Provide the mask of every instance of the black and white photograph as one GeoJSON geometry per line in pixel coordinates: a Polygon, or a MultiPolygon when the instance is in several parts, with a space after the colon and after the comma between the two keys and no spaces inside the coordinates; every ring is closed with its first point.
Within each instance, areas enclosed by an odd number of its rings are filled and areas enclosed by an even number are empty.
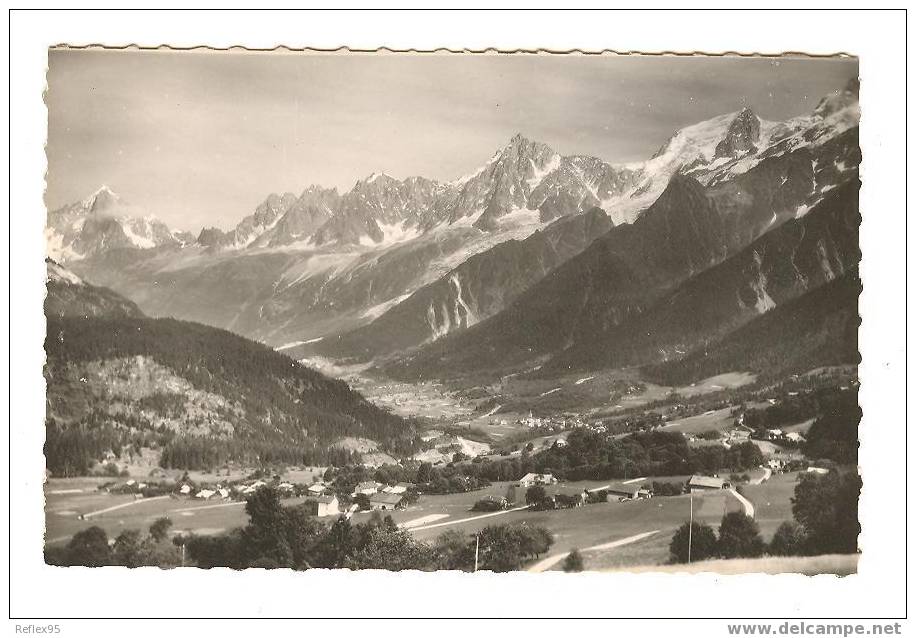
{"type": "Polygon", "coordinates": [[[288,53],[61,49],[49,51],[48,115],[45,559],[51,565],[497,571],[666,571],[855,573],[858,555],[858,449],[859,79],[855,57],[288,53]]]}
{"type": "Polygon", "coordinates": [[[10,14],[8,545],[10,632],[90,636],[373,634],[379,638],[507,633],[525,636],[905,635],[908,602],[907,145],[906,12],[901,10],[297,9],[12,10],[10,14]]]}

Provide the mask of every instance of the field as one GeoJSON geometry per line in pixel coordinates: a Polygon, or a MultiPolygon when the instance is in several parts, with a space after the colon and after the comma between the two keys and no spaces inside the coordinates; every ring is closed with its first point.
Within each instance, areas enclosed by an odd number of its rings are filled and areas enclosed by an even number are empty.
{"type": "Polygon", "coordinates": [[[775,474],[767,481],[758,485],[748,485],[742,486],[742,493],[755,505],[755,518],[760,528],[761,534],[765,541],[769,541],[779,524],[785,521],[793,519],[791,503],[797,481],[798,473],[775,474]]]}
{"type": "MultiPolygon", "coordinates": [[[[788,573],[799,573],[804,575],[835,574],[842,576],[857,573],[859,555],[838,554],[809,557],[770,557],[751,559],[714,560],[698,562],[688,565],[671,565],[659,567],[643,567],[626,569],[635,572],[658,571],[670,573],[696,573],[711,572],[723,575],[731,575],[753,573],[775,574],[788,573]]],[[[616,571],[615,567],[601,569],[603,571],[616,571]]]]}
{"type": "MultiPolygon", "coordinates": [[[[689,519],[691,496],[663,497],[627,502],[614,501],[565,510],[537,511],[519,510],[481,513],[470,511],[475,502],[487,496],[505,496],[511,483],[501,482],[474,492],[444,495],[423,495],[418,503],[404,510],[385,512],[420,540],[429,542],[450,529],[472,534],[491,524],[524,522],[549,528],[556,541],[547,559],[575,549],[582,551],[586,568],[592,570],[618,569],[649,565],[662,565],[667,561],[669,544],[675,529],[689,519]],[[602,547],[610,543],[651,533],[646,537],[621,546],[602,547]]],[[[243,502],[203,502],[192,499],[168,497],[135,501],[131,496],[114,495],[95,490],[102,479],[53,479],[45,485],[47,538],[49,544],[65,543],[76,532],[92,525],[101,526],[112,539],[125,529],[144,530],[159,517],[168,516],[174,522],[173,532],[193,532],[197,534],[215,534],[248,524],[243,502]],[[79,516],[114,507],[124,506],[80,520],[79,516]]],[[[755,504],[756,516],[764,541],[769,541],[779,524],[792,519],[791,500],[796,484],[797,474],[775,475],[760,485],[742,485],[743,494],[755,504]]],[[[725,512],[744,511],[739,501],[726,490],[692,496],[694,519],[717,527],[725,512]]],[[[573,494],[606,486],[610,481],[578,481],[559,484],[548,489],[553,493],[573,494]]],[[[638,481],[650,484],[652,480],[683,482],[687,476],[644,477],[638,481]]],[[[369,513],[356,513],[353,523],[366,522],[369,513]]],[[[285,499],[284,505],[300,504],[305,498],[285,499]]],[[[561,569],[562,562],[558,560],[546,569],[561,569]]]]}
{"type": "MultiPolygon", "coordinates": [[[[45,485],[46,540],[48,544],[65,543],[75,533],[93,525],[99,526],[112,538],[127,529],[146,530],[158,517],[167,516],[173,521],[173,532],[193,532],[199,534],[214,534],[247,524],[248,520],[243,502],[217,502],[171,497],[135,500],[132,495],[116,495],[98,491],[94,488],[102,481],[95,479],[55,479],[45,485]],[[79,516],[116,506],[126,506],[81,520],[79,516]],[[75,493],[69,490],[82,490],[75,493]]],[[[300,504],[305,498],[283,500],[284,505],[300,504]]]]}

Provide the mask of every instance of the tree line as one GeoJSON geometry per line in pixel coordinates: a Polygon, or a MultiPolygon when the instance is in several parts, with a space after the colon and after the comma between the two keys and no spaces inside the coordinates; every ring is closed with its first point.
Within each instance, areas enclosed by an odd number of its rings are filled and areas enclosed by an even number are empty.
{"type": "Polygon", "coordinates": [[[390,516],[383,517],[376,511],[367,523],[353,524],[343,516],[330,524],[313,517],[303,505],[284,507],[275,488],[265,487],[254,493],[245,504],[250,524],[224,534],[213,536],[176,535],[169,542],[167,535],[169,523],[156,521],[145,539],[136,531],[123,531],[111,545],[104,530],[95,526],[77,533],[66,546],[46,549],[46,563],[57,565],[82,565],[94,567],[108,565],[173,567],[181,563],[183,547],[186,565],[202,568],[227,567],[235,569],[256,568],[288,568],[298,570],[325,568],[407,570],[452,570],[473,571],[476,551],[478,569],[502,572],[520,569],[549,550],[553,543],[553,535],[543,527],[520,523],[487,526],[476,537],[456,531],[446,532],[430,543],[418,541],[408,532],[397,527],[390,516]]]}

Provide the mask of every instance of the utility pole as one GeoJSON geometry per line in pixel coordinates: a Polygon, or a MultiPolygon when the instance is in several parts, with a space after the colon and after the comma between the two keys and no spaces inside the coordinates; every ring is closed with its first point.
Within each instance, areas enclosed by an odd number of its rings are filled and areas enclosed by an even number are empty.
{"type": "Polygon", "coordinates": [[[186,546],[185,542],[182,542],[181,547],[181,566],[184,567],[185,565],[185,554],[186,546]]]}
{"type": "Polygon", "coordinates": [[[476,538],[475,547],[475,555],[474,572],[476,573],[478,570],[479,547],[479,533],[474,537],[476,538]]]}
{"type": "Polygon", "coordinates": [[[690,503],[690,515],[689,519],[688,540],[688,552],[687,561],[688,565],[691,561],[692,545],[692,536],[693,514],[693,509],[692,492],[689,497],[690,503]]]}

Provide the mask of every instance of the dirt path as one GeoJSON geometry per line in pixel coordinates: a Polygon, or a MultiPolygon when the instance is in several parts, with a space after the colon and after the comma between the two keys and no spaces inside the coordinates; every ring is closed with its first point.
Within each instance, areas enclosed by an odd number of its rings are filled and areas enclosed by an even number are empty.
{"type": "MultiPolygon", "coordinates": [[[[659,532],[659,529],[647,532],[606,543],[578,550],[581,552],[595,551],[615,548],[637,542],[653,535],[659,532]]],[[[528,569],[527,571],[534,573],[544,572],[566,558],[572,552],[566,552],[559,554],[550,556],[540,561],[528,569]]]]}
{"type": "Polygon", "coordinates": [[[764,468],[764,474],[760,477],[751,480],[748,484],[754,485],[758,485],[770,479],[773,471],[769,468],[764,468]]]}
{"type": "Polygon", "coordinates": [[[503,510],[456,520],[419,526],[411,528],[411,531],[416,531],[436,528],[449,526],[468,522],[483,519],[507,514],[513,512],[525,510],[529,507],[526,504],[526,506],[503,510]]]}
{"type": "Polygon", "coordinates": [[[755,507],[749,500],[739,493],[734,488],[730,488],[728,491],[744,506],[745,515],[753,519],[755,515],[755,507]]]}

